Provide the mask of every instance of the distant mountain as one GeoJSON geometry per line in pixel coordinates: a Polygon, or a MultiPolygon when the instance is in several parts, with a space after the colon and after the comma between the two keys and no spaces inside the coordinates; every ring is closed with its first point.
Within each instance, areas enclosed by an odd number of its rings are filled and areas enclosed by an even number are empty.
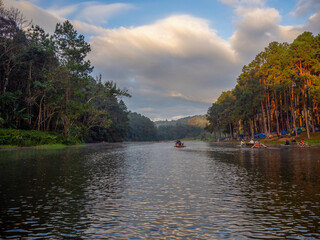
{"type": "Polygon", "coordinates": [[[197,126],[203,128],[207,125],[208,122],[205,115],[199,115],[195,116],[191,116],[183,118],[176,120],[166,121],[168,120],[162,121],[156,121],[154,122],[156,126],[156,127],[163,126],[169,126],[184,125],[188,125],[197,126]]]}
{"type": "Polygon", "coordinates": [[[197,126],[203,128],[205,128],[209,123],[205,115],[198,115],[200,116],[195,116],[190,118],[188,121],[188,125],[197,126]]]}

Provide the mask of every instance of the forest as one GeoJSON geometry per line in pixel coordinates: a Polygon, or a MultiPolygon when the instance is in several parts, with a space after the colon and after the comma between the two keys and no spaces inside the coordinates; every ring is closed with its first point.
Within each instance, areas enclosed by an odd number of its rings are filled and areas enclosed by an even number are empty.
{"type": "Polygon", "coordinates": [[[207,124],[206,115],[198,115],[194,116],[185,117],[180,119],[168,121],[169,120],[161,121],[156,121],[155,124],[157,127],[157,136],[158,140],[166,140],[189,139],[196,139],[209,140],[210,136],[204,129],[207,124]]]}
{"type": "Polygon", "coordinates": [[[242,134],[251,136],[252,138],[259,133],[264,134],[265,137],[275,136],[280,136],[283,131],[296,135],[298,127],[305,127],[307,133],[307,137],[310,138],[310,133],[319,130],[320,76],[320,34],[316,36],[309,32],[304,32],[295,39],[291,44],[285,43],[272,42],[247,65],[243,67],[242,72],[237,79],[237,83],[234,89],[222,93],[217,100],[208,110],[207,117],[209,124],[206,129],[216,135],[216,138],[221,138],[222,133],[226,133],[231,137],[242,134]]]}
{"type": "Polygon", "coordinates": [[[129,116],[129,131],[128,135],[127,140],[132,141],[162,141],[182,139],[203,139],[208,137],[203,127],[199,126],[199,125],[203,124],[203,117],[201,116],[188,117],[176,120],[168,121],[159,121],[153,122],[148,118],[138,113],[130,112],[128,116],[129,116]]]}
{"type": "MultiPolygon", "coordinates": [[[[127,90],[120,90],[113,81],[103,81],[101,74],[94,79],[91,75],[93,67],[86,57],[90,50],[90,45],[84,40],[84,36],[78,33],[70,22],[58,23],[54,32],[51,36],[38,26],[34,26],[27,22],[21,12],[16,9],[6,9],[1,0],[0,3],[0,124],[0,128],[7,129],[33,130],[34,139],[42,137],[35,131],[61,133],[61,137],[57,137],[62,143],[71,144],[85,142],[108,141],[122,141],[127,135],[129,128],[128,111],[121,97],[131,97],[127,90]]],[[[9,143],[17,138],[22,139],[25,134],[10,130],[2,131],[0,144],[9,143]]]]}
{"type": "Polygon", "coordinates": [[[168,140],[187,137],[196,137],[204,130],[194,126],[182,125],[157,128],[149,118],[128,110],[122,98],[131,97],[127,90],[119,89],[113,81],[105,81],[101,75],[94,78],[91,76],[93,67],[87,57],[91,47],[85,40],[83,35],[77,33],[72,24],[68,21],[57,23],[54,33],[50,35],[38,26],[34,26],[27,22],[21,12],[16,9],[6,9],[0,0],[0,138],[0,145],[14,145],[27,146],[58,143],[67,144],[98,142],[141,141],[168,140]]]}

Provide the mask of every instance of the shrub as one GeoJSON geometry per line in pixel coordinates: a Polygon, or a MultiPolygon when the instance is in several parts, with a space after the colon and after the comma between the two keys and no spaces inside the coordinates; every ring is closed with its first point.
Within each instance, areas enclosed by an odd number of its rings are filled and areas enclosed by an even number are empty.
{"type": "Polygon", "coordinates": [[[7,145],[28,146],[42,145],[51,144],[55,144],[62,143],[63,141],[63,137],[61,134],[54,132],[46,132],[34,130],[29,130],[7,129],[0,129],[0,145],[7,145]]]}

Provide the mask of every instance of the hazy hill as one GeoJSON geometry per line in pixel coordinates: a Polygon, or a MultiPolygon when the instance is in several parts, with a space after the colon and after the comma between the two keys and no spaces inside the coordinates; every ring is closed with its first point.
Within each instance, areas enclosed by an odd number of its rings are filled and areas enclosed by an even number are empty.
{"type": "Polygon", "coordinates": [[[183,118],[177,120],[165,121],[156,121],[154,122],[156,126],[156,127],[163,126],[169,126],[184,125],[188,125],[197,126],[203,128],[206,126],[207,122],[206,116],[204,115],[198,115],[196,116],[191,116],[183,118]]]}

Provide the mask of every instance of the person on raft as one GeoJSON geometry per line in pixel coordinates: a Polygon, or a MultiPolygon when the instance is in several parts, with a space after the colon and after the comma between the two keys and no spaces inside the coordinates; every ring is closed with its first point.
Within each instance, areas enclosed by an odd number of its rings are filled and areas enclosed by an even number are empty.
{"type": "Polygon", "coordinates": [[[305,146],[305,143],[303,139],[302,139],[299,144],[301,147],[305,146]]]}

